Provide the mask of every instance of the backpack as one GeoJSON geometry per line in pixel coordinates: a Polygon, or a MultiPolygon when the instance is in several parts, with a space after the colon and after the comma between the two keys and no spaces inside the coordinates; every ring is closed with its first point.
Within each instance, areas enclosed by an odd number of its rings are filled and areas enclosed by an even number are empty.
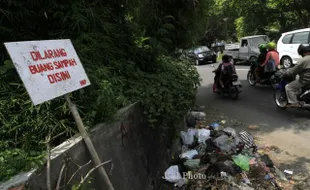
{"type": "Polygon", "coordinates": [[[275,72],[276,70],[276,65],[275,61],[272,57],[272,53],[270,53],[270,56],[267,62],[267,63],[264,68],[264,72],[266,73],[271,72],[275,72]]]}

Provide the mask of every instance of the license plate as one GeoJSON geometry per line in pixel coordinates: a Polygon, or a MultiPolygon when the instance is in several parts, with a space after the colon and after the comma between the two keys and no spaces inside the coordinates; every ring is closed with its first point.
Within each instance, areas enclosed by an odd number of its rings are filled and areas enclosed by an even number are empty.
{"type": "Polygon", "coordinates": [[[239,81],[235,81],[234,80],[233,85],[241,85],[241,82],[239,81]]]}

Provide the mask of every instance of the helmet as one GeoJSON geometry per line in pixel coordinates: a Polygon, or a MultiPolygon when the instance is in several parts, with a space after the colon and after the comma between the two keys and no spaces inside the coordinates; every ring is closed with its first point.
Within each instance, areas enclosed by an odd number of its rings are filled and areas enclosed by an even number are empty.
{"type": "Polygon", "coordinates": [[[267,49],[267,45],[265,44],[260,44],[258,47],[260,51],[261,52],[265,51],[267,49]]]}
{"type": "Polygon", "coordinates": [[[276,44],[273,42],[269,42],[267,45],[268,50],[275,50],[276,48],[276,44]]]}
{"type": "Polygon", "coordinates": [[[297,53],[303,57],[305,53],[308,53],[306,52],[310,53],[310,45],[306,43],[302,44],[300,44],[297,51],[299,52],[297,53]]]}
{"type": "Polygon", "coordinates": [[[222,57],[222,61],[225,63],[230,62],[230,56],[226,54],[225,53],[222,57]]]}

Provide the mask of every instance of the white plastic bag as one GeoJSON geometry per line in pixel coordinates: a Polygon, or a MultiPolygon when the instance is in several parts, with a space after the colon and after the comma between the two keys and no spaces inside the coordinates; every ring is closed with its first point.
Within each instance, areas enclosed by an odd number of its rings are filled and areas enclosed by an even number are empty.
{"type": "Polygon", "coordinates": [[[190,145],[194,143],[194,136],[197,136],[197,129],[188,129],[188,131],[187,132],[181,131],[180,135],[183,143],[186,145],[190,145]]]}
{"type": "Polygon", "coordinates": [[[166,170],[164,176],[165,174],[164,179],[167,181],[171,183],[176,183],[181,180],[182,180],[182,177],[180,173],[179,174],[179,169],[177,165],[172,165],[174,166],[171,166],[166,170]]]}
{"type": "Polygon", "coordinates": [[[206,114],[203,112],[199,112],[193,111],[189,114],[192,116],[196,119],[196,120],[201,121],[205,119],[206,119],[206,114]]]}
{"type": "Polygon", "coordinates": [[[194,159],[192,158],[196,155],[198,155],[198,154],[197,150],[190,150],[188,151],[187,151],[181,154],[180,157],[182,159],[194,159]]]}
{"type": "Polygon", "coordinates": [[[205,141],[210,138],[210,130],[206,129],[198,129],[198,142],[200,143],[204,143],[205,145],[205,141]]]}

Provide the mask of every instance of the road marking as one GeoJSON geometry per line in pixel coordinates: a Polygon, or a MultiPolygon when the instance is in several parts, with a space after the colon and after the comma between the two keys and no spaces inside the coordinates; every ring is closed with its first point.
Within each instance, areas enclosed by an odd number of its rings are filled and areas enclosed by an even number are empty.
{"type": "Polygon", "coordinates": [[[238,70],[250,70],[248,69],[235,69],[238,70]]]}

